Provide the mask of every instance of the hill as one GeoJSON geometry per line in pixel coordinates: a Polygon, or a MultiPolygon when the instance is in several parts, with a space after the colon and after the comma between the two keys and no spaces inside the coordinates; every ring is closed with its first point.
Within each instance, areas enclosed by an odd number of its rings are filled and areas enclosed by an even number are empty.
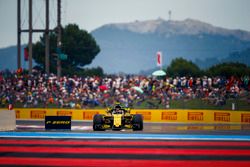
{"type": "MultiPolygon", "coordinates": [[[[103,68],[105,73],[138,73],[141,71],[150,71],[156,68],[156,51],[162,51],[163,55],[163,63],[166,67],[175,57],[182,57],[188,60],[191,60],[202,68],[207,68],[220,62],[236,61],[245,63],[250,66],[250,60],[249,51],[243,52],[249,48],[250,48],[250,32],[241,30],[231,30],[214,26],[213,25],[196,20],[188,19],[181,21],[176,21],[172,20],[168,21],[159,18],[155,20],[139,21],[126,23],[108,24],[102,26],[91,32],[101,49],[101,51],[88,67],[94,67],[99,66],[103,68]]],[[[12,46],[0,49],[0,71],[7,68],[12,70],[16,68],[17,61],[16,58],[17,53],[16,46],[12,46]]],[[[22,67],[27,67],[27,63],[23,61],[23,44],[22,49],[22,67]]]]}
{"type": "Polygon", "coordinates": [[[107,24],[93,31],[92,34],[101,48],[101,52],[92,63],[91,66],[99,66],[103,67],[105,72],[110,73],[116,73],[120,72],[131,73],[137,73],[142,70],[148,70],[156,67],[155,55],[157,51],[163,51],[163,59],[164,65],[168,65],[173,58],[180,57],[196,62],[201,68],[205,68],[208,66],[202,62],[211,59],[211,65],[213,65],[213,59],[216,58],[215,62],[221,59],[227,59],[229,54],[233,52],[239,52],[250,47],[250,32],[239,30],[231,30],[214,26],[210,24],[191,19],[187,19],[182,21],[168,21],[161,19],[156,20],[142,21],[137,21],[129,23],[107,24]]]}
{"type": "MultiPolygon", "coordinates": [[[[10,47],[2,48],[0,50],[0,70],[6,70],[4,69],[15,70],[17,67],[17,47],[15,46],[8,46],[10,47]]],[[[22,51],[21,54],[22,67],[26,67],[24,66],[26,65],[24,61],[23,50],[25,46],[26,45],[22,45],[21,48],[22,51]]]]}

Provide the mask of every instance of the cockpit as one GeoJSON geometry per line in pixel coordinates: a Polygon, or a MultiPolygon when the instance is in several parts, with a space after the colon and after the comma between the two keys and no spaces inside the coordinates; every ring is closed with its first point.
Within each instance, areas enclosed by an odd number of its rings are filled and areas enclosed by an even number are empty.
{"type": "Polygon", "coordinates": [[[124,114],[124,111],[120,105],[116,105],[113,110],[112,113],[113,114],[124,114]]]}

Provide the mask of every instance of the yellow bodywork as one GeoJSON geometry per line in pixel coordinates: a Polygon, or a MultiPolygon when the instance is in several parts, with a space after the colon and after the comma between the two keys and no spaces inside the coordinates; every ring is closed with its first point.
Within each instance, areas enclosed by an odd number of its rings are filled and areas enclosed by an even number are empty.
{"type": "Polygon", "coordinates": [[[122,122],[122,115],[124,114],[114,114],[113,117],[114,121],[113,125],[116,127],[117,127],[121,126],[122,122]]]}

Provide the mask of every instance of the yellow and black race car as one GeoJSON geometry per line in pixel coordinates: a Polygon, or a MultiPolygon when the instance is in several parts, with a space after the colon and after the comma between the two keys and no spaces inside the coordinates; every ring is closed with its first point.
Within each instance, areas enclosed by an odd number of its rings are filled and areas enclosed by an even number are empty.
{"type": "Polygon", "coordinates": [[[107,114],[103,115],[102,114],[98,114],[94,115],[93,120],[93,130],[96,131],[102,131],[108,129],[116,130],[127,129],[139,130],[143,130],[143,118],[141,114],[130,114],[130,108],[124,107],[119,103],[117,103],[112,107],[107,109],[107,114]]]}

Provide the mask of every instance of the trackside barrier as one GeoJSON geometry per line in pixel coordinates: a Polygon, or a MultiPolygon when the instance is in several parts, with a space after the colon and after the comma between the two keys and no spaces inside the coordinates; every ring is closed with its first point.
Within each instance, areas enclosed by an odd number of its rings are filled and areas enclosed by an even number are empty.
{"type": "MultiPolygon", "coordinates": [[[[250,124],[250,112],[246,111],[230,111],[224,110],[222,111],[212,110],[163,110],[141,109],[135,109],[131,110],[131,114],[142,114],[145,122],[150,122],[183,123],[237,123],[250,124]]],[[[26,109],[20,108],[15,109],[16,113],[16,119],[44,119],[45,115],[50,116],[71,116],[72,120],[91,120],[95,114],[105,114],[107,110],[103,109],[49,109],[27,108],[26,109]]]]}
{"type": "Polygon", "coordinates": [[[0,131],[4,131],[15,130],[16,128],[16,115],[14,110],[0,110],[0,131]]]}

